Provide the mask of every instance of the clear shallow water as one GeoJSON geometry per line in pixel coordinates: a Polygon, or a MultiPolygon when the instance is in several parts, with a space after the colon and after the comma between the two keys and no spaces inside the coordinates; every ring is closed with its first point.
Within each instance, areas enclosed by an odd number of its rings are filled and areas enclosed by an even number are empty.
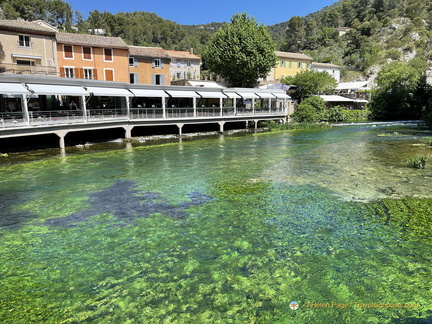
{"type": "Polygon", "coordinates": [[[407,168],[404,161],[414,155],[432,155],[432,149],[426,146],[430,133],[407,126],[338,126],[331,129],[212,138],[155,147],[144,147],[51,158],[35,162],[6,166],[0,168],[0,236],[1,256],[0,323],[366,323],[427,323],[432,321],[432,292],[430,288],[432,253],[432,202],[431,168],[420,170],[407,168]],[[291,301],[298,301],[300,308],[294,311],[289,307],[291,301]]]}

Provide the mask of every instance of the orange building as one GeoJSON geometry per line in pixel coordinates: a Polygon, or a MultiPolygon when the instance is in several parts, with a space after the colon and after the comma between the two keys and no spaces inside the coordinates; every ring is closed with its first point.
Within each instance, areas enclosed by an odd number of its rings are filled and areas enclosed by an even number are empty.
{"type": "Polygon", "coordinates": [[[110,81],[129,82],[128,59],[129,53],[128,46],[120,37],[109,37],[83,34],[67,33],[60,32],[56,34],[57,43],[58,63],[61,76],[67,78],[74,78],[100,80],[110,81]]]}
{"type": "Polygon", "coordinates": [[[129,67],[130,77],[129,82],[132,84],[142,84],[165,85],[170,85],[170,59],[166,51],[161,48],[153,47],[129,46],[129,67]]]}

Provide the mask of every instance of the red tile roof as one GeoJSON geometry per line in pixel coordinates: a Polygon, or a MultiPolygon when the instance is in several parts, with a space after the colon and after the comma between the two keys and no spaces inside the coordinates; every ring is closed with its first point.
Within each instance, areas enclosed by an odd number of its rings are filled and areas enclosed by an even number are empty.
{"type": "Polygon", "coordinates": [[[166,50],[166,51],[169,56],[169,57],[174,58],[193,59],[199,60],[202,59],[198,56],[192,53],[185,51],[180,51],[166,50]]]}
{"type": "Polygon", "coordinates": [[[50,26],[46,23],[30,22],[22,20],[0,20],[0,30],[4,30],[16,32],[24,32],[36,34],[48,35],[52,36],[56,34],[57,30],[55,27],[50,26]]]}
{"type": "Polygon", "coordinates": [[[83,45],[87,46],[98,47],[106,47],[117,48],[128,49],[128,45],[119,37],[111,37],[94,35],[73,33],[64,33],[60,32],[56,34],[57,42],[61,44],[83,45]]]}
{"type": "Polygon", "coordinates": [[[165,50],[159,47],[153,47],[133,46],[129,46],[129,54],[132,56],[138,56],[156,58],[168,58],[168,55],[165,50]]]}

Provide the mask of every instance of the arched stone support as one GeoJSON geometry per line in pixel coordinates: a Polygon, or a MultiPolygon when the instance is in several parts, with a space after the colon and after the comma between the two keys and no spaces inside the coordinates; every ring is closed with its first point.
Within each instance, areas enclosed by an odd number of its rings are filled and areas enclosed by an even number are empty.
{"type": "Polygon", "coordinates": [[[219,121],[218,123],[220,127],[220,133],[223,133],[224,131],[224,127],[225,121],[219,121]]]}
{"type": "Polygon", "coordinates": [[[59,145],[61,149],[65,149],[65,136],[67,135],[68,131],[64,131],[66,130],[62,131],[59,131],[55,132],[58,137],[59,135],[59,145]]]}
{"type": "Polygon", "coordinates": [[[132,133],[132,129],[135,127],[131,125],[126,125],[122,127],[125,129],[125,137],[126,139],[130,139],[132,136],[131,131],[132,133]]]}
{"type": "Polygon", "coordinates": [[[184,124],[177,123],[176,125],[178,126],[179,130],[179,135],[181,138],[182,134],[182,126],[183,128],[184,124]]]}

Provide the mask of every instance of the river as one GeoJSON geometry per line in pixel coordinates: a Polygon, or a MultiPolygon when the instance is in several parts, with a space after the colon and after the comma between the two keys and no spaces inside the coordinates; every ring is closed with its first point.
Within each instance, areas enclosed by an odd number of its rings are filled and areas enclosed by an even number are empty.
{"type": "Polygon", "coordinates": [[[431,133],[415,126],[394,123],[342,126],[325,129],[216,136],[160,145],[132,147],[105,151],[89,150],[84,154],[77,154],[75,149],[64,155],[42,155],[34,161],[11,163],[6,156],[0,169],[0,236],[1,256],[0,323],[322,323],[403,323],[432,320],[432,292],[430,288],[432,253],[432,168],[418,169],[407,167],[406,160],[414,156],[426,156],[432,162],[431,133]]]}

